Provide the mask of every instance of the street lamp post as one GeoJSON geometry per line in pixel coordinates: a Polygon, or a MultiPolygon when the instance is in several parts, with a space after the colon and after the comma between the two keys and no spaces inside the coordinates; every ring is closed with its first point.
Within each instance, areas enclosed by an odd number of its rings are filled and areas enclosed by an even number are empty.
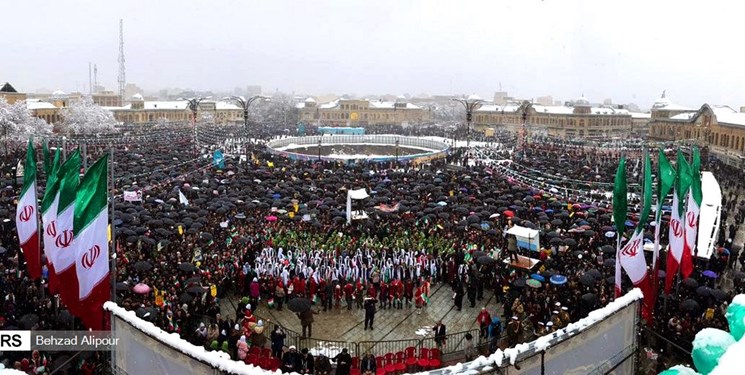
{"type": "Polygon", "coordinates": [[[395,141],[395,145],[396,159],[396,165],[398,165],[399,159],[399,141],[398,137],[395,141]]]}
{"type": "Polygon", "coordinates": [[[320,164],[321,160],[321,152],[322,140],[319,135],[318,144],[318,161],[320,164]]]}
{"type": "MultiPolygon", "coordinates": [[[[271,98],[264,96],[260,95],[256,95],[247,99],[242,96],[234,96],[223,98],[227,101],[232,101],[240,105],[243,110],[244,127],[246,142],[248,144],[249,135],[248,126],[248,119],[249,109],[252,103],[258,99],[260,99],[263,101],[269,101],[271,98]]],[[[247,148],[245,152],[248,152],[247,148]]]]}
{"type": "Polygon", "coordinates": [[[187,101],[187,108],[192,112],[192,118],[193,136],[194,145],[195,157],[198,153],[198,145],[197,132],[196,119],[200,103],[205,100],[210,98],[200,97],[201,98],[180,99],[187,101]]]}
{"type": "Polygon", "coordinates": [[[466,142],[466,166],[468,162],[468,153],[470,149],[470,132],[472,120],[472,114],[473,110],[477,108],[483,101],[477,95],[473,94],[467,98],[463,99],[456,98],[450,99],[452,100],[461,103],[464,107],[466,111],[467,129],[466,142]]]}

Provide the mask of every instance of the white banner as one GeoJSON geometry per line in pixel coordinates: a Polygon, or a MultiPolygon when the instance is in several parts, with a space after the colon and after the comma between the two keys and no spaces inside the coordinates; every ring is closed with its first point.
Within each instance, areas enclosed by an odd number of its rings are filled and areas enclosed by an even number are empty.
{"type": "Polygon", "coordinates": [[[142,192],[141,190],[138,190],[134,191],[124,191],[123,193],[123,197],[124,201],[135,202],[141,202],[142,200],[142,192]]]}

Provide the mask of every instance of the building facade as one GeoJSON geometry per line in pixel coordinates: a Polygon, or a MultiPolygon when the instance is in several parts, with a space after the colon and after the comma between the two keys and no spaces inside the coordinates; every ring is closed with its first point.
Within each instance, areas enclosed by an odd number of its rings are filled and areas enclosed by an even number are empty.
{"type": "Polygon", "coordinates": [[[316,124],[320,126],[353,126],[380,125],[385,124],[394,125],[420,124],[430,122],[432,118],[431,111],[411,103],[398,101],[377,101],[350,99],[339,99],[319,106],[313,98],[309,98],[297,105],[300,121],[307,124],[316,124]]]}
{"type": "Polygon", "coordinates": [[[682,142],[702,146],[708,146],[710,152],[722,155],[745,155],[745,114],[730,107],[704,104],[697,110],[683,110],[680,106],[668,105],[662,105],[658,100],[652,110],[652,118],[650,123],[649,138],[653,140],[668,142],[682,142]]]}
{"type": "MultiPolygon", "coordinates": [[[[187,122],[191,121],[192,112],[188,108],[188,102],[183,100],[177,101],[145,101],[141,94],[136,94],[130,99],[130,104],[119,107],[104,107],[112,112],[116,120],[123,123],[132,124],[138,124],[153,123],[158,121],[175,122],[187,122]]],[[[204,112],[212,114],[216,123],[222,124],[231,123],[238,123],[243,121],[243,110],[235,104],[221,101],[204,101],[199,104],[198,114],[204,112]]]]}
{"type": "Polygon", "coordinates": [[[525,101],[519,104],[493,105],[482,105],[474,111],[473,121],[475,127],[480,128],[502,127],[514,131],[519,131],[524,125],[551,136],[569,138],[579,137],[584,138],[607,138],[614,137],[627,138],[631,136],[634,123],[631,113],[627,110],[610,106],[594,107],[586,98],[582,97],[570,104],[558,106],[554,105],[540,105],[525,101]]]}

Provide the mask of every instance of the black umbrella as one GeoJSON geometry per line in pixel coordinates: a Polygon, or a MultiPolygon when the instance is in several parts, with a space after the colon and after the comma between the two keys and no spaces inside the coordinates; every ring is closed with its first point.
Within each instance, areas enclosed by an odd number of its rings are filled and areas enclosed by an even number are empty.
{"type": "Polygon", "coordinates": [[[474,251],[471,255],[473,259],[477,259],[483,256],[487,255],[486,252],[482,251],[474,251]]]}
{"type": "Polygon", "coordinates": [[[7,251],[7,249],[1,246],[0,247],[0,254],[5,254],[7,251]]]}
{"type": "Polygon", "coordinates": [[[575,240],[571,238],[568,238],[563,241],[565,245],[570,246],[576,246],[577,244],[576,240],[575,240]]]}
{"type": "Polygon", "coordinates": [[[525,287],[526,283],[525,279],[521,278],[518,278],[512,282],[512,285],[517,288],[521,288],[525,287]]]}
{"type": "Polygon", "coordinates": [[[311,301],[306,298],[298,297],[291,300],[286,304],[289,310],[297,313],[301,313],[310,310],[312,305],[311,301]]]}
{"type": "Polygon", "coordinates": [[[116,290],[119,291],[126,291],[130,289],[129,285],[127,283],[123,282],[117,282],[116,285],[116,290]]]}
{"type": "Polygon", "coordinates": [[[580,281],[583,285],[590,286],[594,285],[597,279],[593,276],[589,274],[585,273],[580,276],[580,281]]]}
{"type": "Polygon", "coordinates": [[[179,301],[183,303],[188,303],[192,301],[194,299],[190,294],[186,293],[182,293],[179,298],[179,301]]]}
{"type": "Polygon", "coordinates": [[[698,283],[695,279],[689,278],[687,278],[682,281],[682,284],[685,286],[693,289],[698,287],[699,284],[698,283]]]}
{"type": "Polygon", "coordinates": [[[720,289],[711,289],[710,291],[710,295],[713,297],[718,301],[724,301],[727,297],[727,293],[720,289]]]}
{"type": "Polygon", "coordinates": [[[595,302],[597,298],[596,294],[592,293],[587,293],[581,296],[582,300],[586,302],[591,303],[595,302]]]}
{"type": "Polygon", "coordinates": [[[689,311],[693,311],[698,309],[699,307],[698,303],[694,300],[692,299],[688,299],[684,301],[683,302],[681,306],[685,309],[689,311]]]}
{"type": "Polygon", "coordinates": [[[563,221],[559,219],[555,219],[550,222],[550,223],[555,226],[561,225],[563,222],[563,221]]]}
{"type": "Polygon", "coordinates": [[[732,276],[734,279],[739,280],[745,279],[745,272],[741,271],[737,271],[733,273],[732,276]]]}
{"type": "Polygon", "coordinates": [[[193,272],[196,270],[196,266],[193,265],[193,264],[186,262],[179,264],[178,269],[179,267],[179,270],[187,272],[193,272]]]}
{"type": "Polygon", "coordinates": [[[711,290],[709,287],[705,286],[701,286],[696,289],[696,293],[700,296],[705,297],[710,295],[711,294],[711,290]]]}
{"type": "Polygon", "coordinates": [[[206,290],[202,287],[198,285],[194,286],[187,288],[187,292],[191,294],[200,295],[206,293],[206,290]]]}
{"type": "Polygon", "coordinates": [[[604,245],[601,247],[601,251],[606,254],[612,254],[616,252],[616,249],[613,247],[609,245],[604,245]]]}
{"type": "Polygon", "coordinates": [[[18,320],[18,324],[19,324],[21,328],[28,329],[30,330],[34,325],[38,323],[39,319],[38,315],[31,313],[23,316],[18,320]]]}
{"type": "Polygon", "coordinates": [[[492,265],[497,262],[496,261],[495,259],[489,256],[484,255],[484,256],[479,257],[477,260],[478,263],[484,265],[492,265]]]}
{"type": "Polygon", "coordinates": [[[611,267],[615,266],[616,261],[613,259],[606,259],[605,261],[604,259],[603,265],[607,267],[611,267]]]}
{"type": "Polygon", "coordinates": [[[591,269],[586,273],[597,279],[603,278],[602,277],[602,275],[600,271],[596,269],[591,269]]]}
{"type": "Polygon", "coordinates": [[[146,261],[139,261],[134,264],[134,269],[139,272],[142,272],[147,271],[153,268],[153,266],[150,262],[146,261]]]}

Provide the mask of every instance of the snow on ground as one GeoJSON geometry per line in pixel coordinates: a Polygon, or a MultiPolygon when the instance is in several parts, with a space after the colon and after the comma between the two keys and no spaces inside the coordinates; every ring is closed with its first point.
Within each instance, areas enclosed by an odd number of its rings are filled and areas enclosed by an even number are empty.
{"type": "Polygon", "coordinates": [[[718,365],[708,375],[721,375],[740,374],[744,373],[743,366],[745,363],[745,337],[735,344],[731,345],[725,353],[720,357],[718,365]]]}

